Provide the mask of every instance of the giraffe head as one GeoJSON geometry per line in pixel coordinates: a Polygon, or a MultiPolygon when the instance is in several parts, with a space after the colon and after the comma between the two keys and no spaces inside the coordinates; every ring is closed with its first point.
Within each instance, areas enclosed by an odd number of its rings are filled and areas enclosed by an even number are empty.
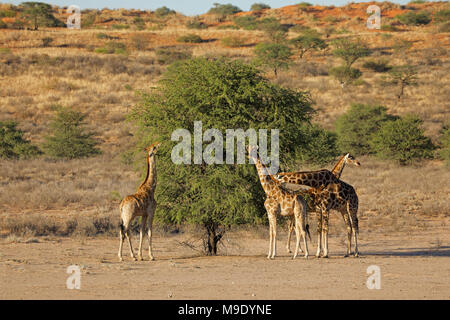
{"type": "Polygon", "coordinates": [[[353,157],[350,153],[347,153],[345,157],[345,160],[346,164],[352,164],[356,166],[360,166],[360,162],[353,157]]]}
{"type": "Polygon", "coordinates": [[[158,148],[159,148],[160,144],[159,142],[156,142],[146,148],[145,149],[146,153],[147,151],[148,157],[150,157],[154,156],[157,152],[158,148]]]}

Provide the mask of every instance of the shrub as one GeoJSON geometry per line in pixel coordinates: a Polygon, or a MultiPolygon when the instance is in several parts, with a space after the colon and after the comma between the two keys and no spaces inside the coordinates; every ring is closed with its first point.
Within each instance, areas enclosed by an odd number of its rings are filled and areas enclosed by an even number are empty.
{"type": "Polygon", "coordinates": [[[401,15],[397,15],[396,18],[402,23],[406,25],[425,25],[431,22],[432,19],[431,19],[430,15],[426,12],[418,12],[418,13],[411,11],[408,12],[401,15]]]}
{"type": "Polygon", "coordinates": [[[397,161],[403,165],[410,163],[416,159],[433,158],[433,151],[435,148],[430,139],[424,135],[424,130],[421,128],[423,121],[415,116],[406,116],[406,117],[391,121],[387,121],[381,124],[379,131],[373,135],[370,144],[378,157],[386,159],[392,159],[397,161]]]}
{"type": "Polygon", "coordinates": [[[324,40],[321,39],[319,35],[315,32],[311,31],[307,32],[306,32],[302,35],[291,40],[290,41],[290,42],[295,48],[299,50],[300,54],[300,58],[303,58],[304,54],[309,51],[325,49],[327,46],[324,40]]]}
{"type": "Polygon", "coordinates": [[[110,41],[111,42],[107,42],[103,48],[97,48],[95,51],[98,53],[111,54],[115,53],[116,54],[126,54],[126,45],[122,43],[118,42],[110,41]]]}
{"type": "Polygon", "coordinates": [[[231,36],[221,39],[221,42],[224,46],[234,48],[242,46],[246,43],[245,42],[242,38],[235,36],[231,36]]]}
{"type": "Polygon", "coordinates": [[[123,24],[114,24],[113,26],[112,24],[112,29],[118,30],[129,29],[130,27],[129,25],[123,24]]]}
{"type": "Polygon", "coordinates": [[[254,3],[250,8],[251,11],[259,11],[264,9],[268,9],[272,8],[268,5],[263,3],[254,3]]]}
{"type": "Polygon", "coordinates": [[[42,39],[43,45],[42,43],[43,47],[49,47],[52,42],[53,42],[53,38],[49,37],[45,37],[42,39]]]}
{"type": "Polygon", "coordinates": [[[139,35],[136,35],[131,38],[133,45],[136,50],[144,50],[147,48],[148,44],[148,43],[147,39],[143,37],[144,36],[137,34],[139,35]]]}
{"type": "Polygon", "coordinates": [[[279,43],[284,41],[286,37],[286,35],[289,29],[290,28],[286,25],[281,24],[278,19],[272,17],[270,18],[265,18],[259,21],[258,25],[258,29],[265,31],[268,36],[272,42],[274,42],[279,43]]]}
{"type": "Polygon", "coordinates": [[[346,86],[351,84],[360,77],[361,77],[362,73],[359,69],[354,68],[350,68],[346,66],[337,66],[339,67],[334,67],[329,70],[329,74],[335,78],[339,81],[342,88],[346,86]]]}
{"type": "Polygon", "coordinates": [[[399,30],[395,25],[389,24],[384,24],[382,25],[381,26],[381,30],[384,31],[389,31],[394,32],[399,30]]]}
{"type": "Polygon", "coordinates": [[[94,133],[86,131],[84,127],[86,115],[68,108],[58,107],[55,115],[50,124],[50,134],[45,137],[45,142],[43,145],[44,150],[48,156],[56,158],[63,158],[70,159],[87,157],[100,154],[100,150],[96,148],[98,142],[93,139],[94,133]]]}
{"type": "Polygon", "coordinates": [[[29,158],[37,156],[41,153],[37,147],[33,145],[27,140],[23,138],[24,132],[17,128],[17,122],[13,121],[0,121],[0,158],[12,159],[16,158],[29,158]]]}
{"type": "Polygon", "coordinates": [[[372,60],[368,61],[363,64],[363,67],[371,70],[375,72],[381,72],[379,73],[386,72],[392,69],[392,67],[388,65],[388,61],[385,59],[381,59],[377,60],[372,60]]]}
{"type": "Polygon", "coordinates": [[[441,136],[439,140],[441,148],[439,152],[440,157],[444,160],[445,160],[448,165],[450,165],[450,123],[445,125],[444,126],[441,131],[441,136]]]}
{"type": "Polygon", "coordinates": [[[97,39],[109,39],[112,38],[108,35],[104,33],[100,33],[102,32],[96,34],[96,36],[97,39]]]}
{"type": "Polygon", "coordinates": [[[188,35],[180,36],[181,37],[177,38],[177,42],[190,43],[200,43],[203,41],[201,37],[195,34],[186,34],[188,35]]]}
{"type": "Polygon", "coordinates": [[[186,26],[189,29],[206,29],[209,27],[206,24],[197,20],[194,20],[187,23],[186,26]]]}
{"type": "Polygon", "coordinates": [[[255,17],[253,16],[241,16],[234,18],[233,23],[234,21],[235,25],[243,29],[248,30],[256,30],[258,27],[258,23],[255,17]]]}
{"type": "Polygon", "coordinates": [[[274,75],[277,76],[278,69],[286,69],[289,67],[290,57],[292,56],[292,52],[288,46],[282,44],[272,43],[259,43],[255,48],[255,53],[256,57],[255,62],[260,65],[266,66],[270,68],[274,71],[274,75]]]}
{"type": "Polygon", "coordinates": [[[16,16],[16,12],[11,10],[0,10],[0,19],[5,17],[14,18],[16,16]]]}
{"type": "Polygon", "coordinates": [[[135,17],[133,20],[133,24],[134,24],[137,30],[144,30],[145,28],[145,22],[143,18],[139,17],[135,17]]]}
{"type": "Polygon", "coordinates": [[[388,76],[384,83],[388,85],[396,85],[400,88],[397,94],[398,100],[403,96],[405,87],[417,85],[417,78],[418,72],[416,67],[411,65],[404,65],[400,66],[395,66],[389,71],[388,76]]]}
{"type": "Polygon", "coordinates": [[[163,64],[170,64],[176,61],[183,60],[191,58],[192,54],[188,51],[179,49],[163,48],[159,48],[161,49],[157,49],[155,53],[157,58],[158,63],[163,64]]]}
{"type": "Polygon", "coordinates": [[[165,6],[164,6],[155,10],[154,14],[158,17],[161,18],[166,16],[170,14],[174,14],[176,13],[175,11],[170,9],[165,6]]]}
{"type": "Polygon", "coordinates": [[[222,16],[220,17],[225,17],[242,11],[240,8],[231,4],[225,4],[213,3],[214,7],[210,8],[211,9],[207,12],[210,14],[214,14],[222,16]]]}
{"type": "Polygon", "coordinates": [[[341,38],[343,39],[338,39],[333,42],[335,48],[332,53],[336,56],[344,60],[345,64],[349,68],[360,58],[368,56],[372,53],[365,43],[363,43],[360,39],[352,40],[348,38],[341,38]]]}
{"type": "Polygon", "coordinates": [[[445,10],[441,10],[435,13],[434,18],[436,22],[448,22],[450,19],[450,9],[443,9],[445,10]]]}
{"type": "Polygon", "coordinates": [[[376,106],[360,104],[353,104],[348,111],[339,117],[336,121],[337,144],[341,152],[348,152],[357,155],[364,155],[373,153],[370,144],[371,136],[378,131],[382,123],[396,119],[397,118],[387,113],[387,109],[382,106],[376,106]]]}

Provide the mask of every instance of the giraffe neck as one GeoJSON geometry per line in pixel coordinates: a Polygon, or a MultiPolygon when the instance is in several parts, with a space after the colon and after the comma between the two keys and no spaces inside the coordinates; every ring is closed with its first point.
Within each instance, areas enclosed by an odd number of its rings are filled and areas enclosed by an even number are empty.
{"type": "Polygon", "coordinates": [[[273,189],[281,185],[279,181],[278,181],[269,174],[269,170],[267,168],[260,160],[257,156],[252,156],[253,161],[254,160],[255,164],[261,184],[266,194],[269,195],[273,189]]]}
{"type": "Polygon", "coordinates": [[[340,177],[342,173],[346,163],[346,160],[347,156],[345,155],[343,156],[341,156],[341,157],[332,170],[333,175],[337,178],[340,179],[340,177]]]}
{"type": "Polygon", "coordinates": [[[153,190],[156,186],[157,179],[156,166],[156,162],[154,154],[152,157],[147,156],[147,174],[145,179],[141,185],[140,185],[139,189],[144,189],[149,190],[149,189],[153,190]]]}

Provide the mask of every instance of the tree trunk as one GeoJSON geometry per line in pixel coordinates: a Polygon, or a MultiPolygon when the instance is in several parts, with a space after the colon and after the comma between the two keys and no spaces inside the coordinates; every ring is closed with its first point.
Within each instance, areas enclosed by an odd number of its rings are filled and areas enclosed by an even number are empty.
{"type": "Polygon", "coordinates": [[[224,233],[224,231],[222,231],[218,232],[218,225],[214,223],[206,223],[205,226],[207,233],[205,241],[205,247],[206,255],[211,255],[209,256],[216,255],[217,253],[217,247],[218,243],[221,239],[224,233]]]}

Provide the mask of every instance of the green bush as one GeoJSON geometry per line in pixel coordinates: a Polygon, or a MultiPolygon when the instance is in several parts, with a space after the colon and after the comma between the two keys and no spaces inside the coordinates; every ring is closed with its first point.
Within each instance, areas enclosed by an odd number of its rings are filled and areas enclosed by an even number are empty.
{"type": "Polygon", "coordinates": [[[37,147],[33,145],[27,140],[23,138],[24,132],[17,128],[17,122],[13,121],[0,121],[0,158],[9,159],[27,158],[31,158],[37,156],[41,153],[37,147]]]}
{"type": "Polygon", "coordinates": [[[165,48],[159,48],[161,49],[157,49],[155,53],[157,58],[158,63],[163,64],[170,64],[176,61],[188,59],[190,59],[192,55],[189,51],[179,49],[165,48]]]}
{"type": "Polygon", "coordinates": [[[396,119],[396,117],[387,113],[387,109],[382,106],[376,106],[360,104],[353,104],[348,111],[339,117],[335,123],[337,136],[337,144],[341,152],[348,152],[357,155],[364,155],[374,153],[370,144],[372,137],[379,129],[384,122],[396,119]]]}
{"type": "Polygon", "coordinates": [[[203,41],[201,37],[195,34],[186,34],[188,35],[180,36],[181,37],[177,38],[177,42],[190,43],[200,43],[203,41]]]}
{"type": "Polygon", "coordinates": [[[97,148],[98,142],[93,139],[94,133],[86,131],[84,127],[86,115],[68,108],[57,107],[57,111],[50,124],[50,134],[45,137],[45,143],[43,144],[43,148],[46,154],[55,158],[63,158],[70,159],[87,157],[100,154],[102,152],[97,148]]]}
{"type": "Polygon", "coordinates": [[[112,24],[112,29],[119,30],[129,29],[130,27],[129,25],[123,24],[114,24],[113,26],[112,24]]]}
{"type": "Polygon", "coordinates": [[[445,160],[448,165],[450,165],[450,123],[444,126],[441,131],[441,136],[439,140],[441,149],[440,148],[439,154],[442,159],[445,160]]]}
{"type": "Polygon", "coordinates": [[[145,22],[143,18],[139,17],[135,17],[133,20],[133,24],[134,24],[137,30],[144,30],[145,28],[145,22]]]}
{"type": "Polygon", "coordinates": [[[235,14],[235,13],[242,12],[242,10],[238,7],[231,4],[224,4],[214,3],[214,7],[210,8],[211,9],[207,12],[210,14],[215,14],[224,17],[235,14]]]}
{"type": "Polygon", "coordinates": [[[53,42],[53,38],[49,37],[45,37],[42,39],[43,45],[42,43],[43,47],[49,47],[52,42],[53,42]]]}
{"type": "Polygon", "coordinates": [[[245,43],[245,42],[242,38],[235,36],[231,36],[221,39],[221,42],[224,46],[234,48],[243,46],[245,43]]]}
{"type": "Polygon", "coordinates": [[[100,33],[102,32],[96,34],[96,36],[97,39],[109,39],[112,38],[108,35],[104,33],[100,33]]]}
{"type": "Polygon", "coordinates": [[[290,58],[292,55],[291,49],[287,46],[282,44],[272,43],[259,43],[255,48],[255,53],[256,57],[255,60],[256,64],[263,66],[269,67],[274,71],[274,75],[277,76],[278,70],[281,69],[288,69],[290,62],[290,58]]]}
{"type": "Polygon", "coordinates": [[[264,9],[268,9],[272,8],[268,5],[263,3],[254,3],[250,8],[251,11],[259,11],[264,9]]]}
{"type": "Polygon", "coordinates": [[[436,22],[448,22],[450,19],[450,9],[444,9],[435,13],[434,18],[436,22]]]}
{"type": "Polygon", "coordinates": [[[187,23],[186,26],[189,29],[206,29],[209,27],[206,24],[197,20],[195,20],[187,23]]]}
{"type": "Polygon", "coordinates": [[[233,19],[234,24],[239,27],[246,30],[256,30],[258,27],[258,22],[254,16],[240,16],[233,19]]]}
{"type": "Polygon", "coordinates": [[[430,15],[426,12],[420,12],[416,13],[416,12],[411,11],[401,15],[397,15],[396,18],[402,23],[406,25],[425,25],[431,22],[432,19],[431,19],[430,15]]]}
{"type": "Polygon", "coordinates": [[[109,54],[114,54],[112,53],[119,54],[126,54],[126,45],[123,43],[111,41],[109,42],[107,42],[104,47],[95,49],[97,50],[94,51],[98,53],[109,54]]]}
{"type": "Polygon", "coordinates": [[[368,61],[363,64],[363,67],[371,70],[375,72],[381,72],[379,73],[386,72],[392,69],[391,65],[390,67],[387,60],[385,59],[380,59],[378,60],[372,60],[368,61]]]}
{"type": "Polygon", "coordinates": [[[271,18],[266,18],[259,20],[258,25],[258,29],[265,31],[265,32],[268,36],[272,42],[279,43],[283,42],[285,40],[287,32],[289,31],[289,27],[287,25],[281,24],[279,20],[273,17],[269,17],[271,18]]]}
{"type": "Polygon", "coordinates": [[[332,42],[335,48],[332,52],[334,56],[341,58],[345,63],[348,68],[349,68],[360,58],[368,56],[371,54],[371,50],[368,48],[366,44],[359,39],[354,40],[347,38],[340,38],[332,42]]]}
{"type": "Polygon", "coordinates": [[[170,14],[174,14],[176,13],[175,11],[170,9],[165,6],[164,6],[155,10],[154,14],[158,17],[161,18],[166,16],[170,14]]]}
{"type": "Polygon", "coordinates": [[[0,10],[0,19],[5,17],[14,18],[16,16],[16,12],[11,10],[0,10]]]}
{"type": "Polygon", "coordinates": [[[329,74],[338,80],[342,88],[343,88],[348,85],[353,84],[357,79],[361,77],[362,73],[359,69],[353,68],[351,68],[347,66],[337,66],[339,67],[334,67],[329,70],[329,74]]]}
{"type": "Polygon", "coordinates": [[[392,32],[399,31],[399,30],[395,25],[389,24],[385,24],[381,25],[381,30],[384,31],[390,31],[392,32]]]}
{"type": "Polygon", "coordinates": [[[387,121],[381,124],[379,131],[375,133],[370,141],[370,145],[378,157],[385,159],[392,159],[397,161],[403,165],[411,163],[413,160],[418,159],[432,158],[435,147],[432,143],[430,138],[426,137],[422,128],[423,121],[415,116],[406,116],[406,117],[391,121],[387,121]]]}

